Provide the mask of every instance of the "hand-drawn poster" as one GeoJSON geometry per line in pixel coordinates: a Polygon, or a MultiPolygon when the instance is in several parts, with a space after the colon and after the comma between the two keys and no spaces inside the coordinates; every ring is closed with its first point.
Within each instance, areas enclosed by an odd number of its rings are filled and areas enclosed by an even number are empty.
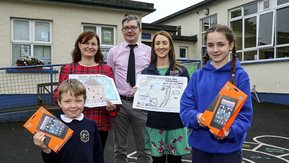
{"type": "Polygon", "coordinates": [[[87,97],[85,105],[87,107],[96,107],[105,106],[107,105],[107,101],[109,100],[114,104],[121,104],[121,101],[113,79],[107,76],[99,74],[71,74],[70,73],[69,78],[74,79],[76,79],[83,83],[86,88],[87,97]]]}
{"type": "Polygon", "coordinates": [[[167,112],[172,112],[179,113],[180,109],[180,99],[185,88],[187,84],[187,77],[167,76],[150,75],[146,75],[138,74],[136,84],[138,88],[134,96],[133,108],[146,110],[150,111],[167,112]]]}

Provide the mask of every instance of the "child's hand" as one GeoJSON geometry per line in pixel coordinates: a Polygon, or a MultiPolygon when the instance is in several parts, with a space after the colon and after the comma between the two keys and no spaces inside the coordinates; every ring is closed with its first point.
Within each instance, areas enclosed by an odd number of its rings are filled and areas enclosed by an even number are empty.
{"type": "Polygon", "coordinates": [[[229,133],[229,129],[228,131],[223,128],[222,130],[224,134],[225,135],[221,137],[216,135],[212,132],[212,130],[209,131],[214,135],[216,139],[221,140],[226,139],[224,138],[228,137],[229,133]]]}
{"type": "Polygon", "coordinates": [[[206,127],[206,124],[202,122],[201,117],[203,113],[199,113],[197,116],[197,120],[199,125],[202,127],[206,127]]]}
{"type": "Polygon", "coordinates": [[[38,146],[46,153],[50,153],[51,151],[51,150],[48,146],[44,144],[45,136],[46,135],[42,132],[37,132],[33,137],[34,144],[38,146]]]}

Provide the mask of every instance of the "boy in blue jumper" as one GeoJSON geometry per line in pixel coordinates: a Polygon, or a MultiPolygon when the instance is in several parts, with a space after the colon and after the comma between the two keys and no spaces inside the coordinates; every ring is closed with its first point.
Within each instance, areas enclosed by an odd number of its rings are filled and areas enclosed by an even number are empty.
{"type": "Polygon", "coordinates": [[[97,126],[95,122],[84,117],[83,112],[85,102],[86,98],[86,89],[82,83],[75,79],[67,79],[61,83],[58,89],[58,103],[62,110],[64,114],[60,114],[60,120],[62,121],[70,128],[75,132],[71,137],[57,154],[52,151],[48,146],[44,144],[45,137],[45,133],[41,132],[36,133],[33,138],[34,144],[38,146],[42,149],[42,157],[45,163],[81,163],[79,162],[88,163],[104,163],[103,151],[97,126]]]}
{"type": "Polygon", "coordinates": [[[205,37],[207,48],[207,58],[209,59],[204,66],[193,74],[190,81],[181,98],[181,105],[180,116],[185,126],[192,129],[189,140],[189,143],[192,147],[192,163],[242,163],[242,145],[246,137],[247,132],[251,126],[253,111],[250,90],[250,82],[248,74],[241,66],[240,62],[237,60],[234,34],[231,29],[226,26],[220,25],[215,25],[207,30],[205,37]],[[227,81],[231,81],[238,88],[249,96],[232,125],[228,131],[224,131],[225,135],[224,137],[219,137],[215,135],[210,130],[200,119],[201,116],[227,81]],[[230,51],[232,54],[231,60],[229,60],[230,51]]]}

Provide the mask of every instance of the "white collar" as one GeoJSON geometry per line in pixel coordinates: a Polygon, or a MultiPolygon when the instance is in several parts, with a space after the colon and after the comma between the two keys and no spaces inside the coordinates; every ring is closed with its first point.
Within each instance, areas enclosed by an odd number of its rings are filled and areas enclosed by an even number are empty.
{"type": "Polygon", "coordinates": [[[66,114],[61,114],[60,117],[63,121],[67,123],[71,123],[73,119],[74,120],[78,120],[79,121],[83,120],[84,116],[84,115],[82,112],[78,117],[74,118],[71,118],[65,115],[66,114]]]}

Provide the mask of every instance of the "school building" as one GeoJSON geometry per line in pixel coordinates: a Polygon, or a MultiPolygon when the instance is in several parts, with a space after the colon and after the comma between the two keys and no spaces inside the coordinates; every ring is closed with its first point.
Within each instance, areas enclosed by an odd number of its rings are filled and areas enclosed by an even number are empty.
{"type": "MultiPolygon", "coordinates": [[[[215,23],[229,25],[235,32],[237,39],[237,51],[238,57],[242,64],[249,74],[251,79],[251,86],[257,94],[260,101],[276,103],[289,105],[289,77],[286,72],[289,68],[289,16],[289,0],[284,0],[206,0],[151,23],[142,23],[143,32],[141,36],[142,42],[149,45],[155,32],[161,30],[166,30],[171,33],[174,41],[177,58],[184,59],[201,60],[205,53],[205,45],[203,38],[205,31],[215,23]]],[[[71,62],[71,52],[76,38],[83,31],[94,31],[100,36],[101,44],[101,48],[106,56],[110,48],[123,41],[121,29],[121,21],[125,15],[132,14],[141,17],[147,15],[155,10],[153,4],[126,0],[16,0],[2,0],[0,3],[0,32],[0,63],[1,67],[5,67],[14,66],[17,59],[22,56],[34,56],[44,61],[49,64],[67,63],[71,62]]]]}
{"type": "Polygon", "coordinates": [[[34,56],[44,61],[49,64],[66,63],[71,62],[71,53],[75,41],[80,33],[84,31],[94,31],[100,36],[101,48],[106,55],[110,48],[118,43],[124,41],[121,30],[122,26],[121,21],[126,15],[133,14],[142,17],[154,11],[154,4],[125,0],[120,1],[118,0],[11,0],[0,0],[0,52],[0,63],[1,67],[16,65],[16,60],[22,56],[34,56]]]}
{"type": "Polygon", "coordinates": [[[260,101],[289,105],[289,77],[288,73],[289,67],[289,0],[241,0],[237,1],[233,0],[206,0],[153,22],[152,25],[166,25],[173,26],[179,29],[182,36],[194,36],[197,38],[190,44],[183,44],[179,49],[183,58],[187,58],[201,60],[205,53],[204,32],[211,26],[218,23],[230,26],[233,30],[237,39],[237,55],[243,66],[250,75],[252,91],[256,91],[260,101]]]}

